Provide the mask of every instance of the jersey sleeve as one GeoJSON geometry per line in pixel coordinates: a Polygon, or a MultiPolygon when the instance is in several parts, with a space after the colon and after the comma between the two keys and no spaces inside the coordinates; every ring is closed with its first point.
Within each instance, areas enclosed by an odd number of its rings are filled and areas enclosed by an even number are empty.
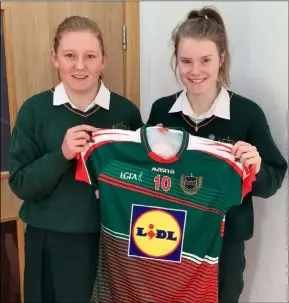
{"type": "MultiPolygon", "coordinates": [[[[97,171],[92,169],[89,165],[91,153],[91,147],[87,147],[89,148],[84,152],[80,153],[76,156],[77,160],[77,165],[76,169],[75,178],[78,181],[84,182],[89,184],[95,187],[97,187],[97,171]]],[[[93,150],[94,154],[96,154],[98,150],[93,150]]]]}
{"type": "Polygon", "coordinates": [[[253,182],[257,181],[256,180],[255,169],[253,166],[249,167],[242,166],[242,199],[249,193],[252,191],[253,186],[253,182]]]}
{"type": "Polygon", "coordinates": [[[134,142],[138,140],[138,131],[134,131],[117,129],[103,129],[99,128],[96,132],[92,134],[93,142],[90,142],[86,150],[81,153],[77,154],[77,166],[75,174],[75,180],[85,182],[98,188],[98,177],[105,167],[117,158],[117,154],[113,153],[111,148],[108,147],[114,144],[112,143],[120,142],[134,142]],[[104,145],[107,148],[103,148],[104,145]]]}
{"type": "Polygon", "coordinates": [[[224,143],[216,142],[208,139],[200,138],[195,137],[191,136],[191,141],[192,141],[191,145],[193,149],[199,150],[205,153],[210,154],[228,163],[232,167],[233,171],[238,174],[241,180],[242,191],[241,194],[241,201],[248,193],[252,192],[253,184],[256,180],[255,169],[254,167],[246,167],[235,159],[231,153],[232,149],[232,145],[224,143]]]}

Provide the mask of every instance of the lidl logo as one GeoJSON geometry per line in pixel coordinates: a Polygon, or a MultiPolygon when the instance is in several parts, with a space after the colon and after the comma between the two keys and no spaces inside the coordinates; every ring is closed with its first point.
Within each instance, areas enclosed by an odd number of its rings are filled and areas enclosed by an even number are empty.
{"type": "Polygon", "coordinates": [[[181,258],[186,217],[186,211],[137,205],[132,205],[131,224],[130,229],[129,256],[134,256],[142,258],[146,258],[169,261],[179,262],[181,258]]]}

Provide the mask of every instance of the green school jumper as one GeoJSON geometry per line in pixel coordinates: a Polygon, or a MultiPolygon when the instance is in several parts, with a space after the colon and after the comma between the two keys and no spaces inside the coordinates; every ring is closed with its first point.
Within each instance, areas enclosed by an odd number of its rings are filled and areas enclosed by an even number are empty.
{"type": "Polygon", "coordinates": [[[69,128],[82,124],[105,128],[119,128],[135,130],[143,125],[139,110],[133,103],[111,91],[109,110],[96,105],[85,113],[71,107],[68,103],[58,106],[53,106],[53,92],[49,90],[29,98],[21,107],[12,134],[9,161],[9,168],[10,172],[9,183],[12,190],[18,197],[24,201],[20,210],[20,217],[27,225],[25,237],[25,274],[24,289],[25,303],[57,303],[61,302],[72,303],[88,303],[91,296],[96,273],[99,235],[98,204],[93,187],[75,180],[76,160],[69,161],[64,158],[61,147],[66,132],[69,128]]]}
{"type": "Polygon", "coordinates": [[[253,210],[252,196],[267,198],[275,194],[277,190],[281,187],[287,168],[287,163],[276,146],[271,136],[265,115],[260,107],[252,101],[237,94],[227,91],[231,97],[230,102],[230,120],[224,119],[214,116],[203,121],[197,125],[188,117],[181,112],[169,113],[170,110],[181,92],[161,98],[154,102],[151,111],[147,125],[155,125],[161,123],[166,127],[181,127],[193,135],[233,144],[239,141],[245,141],[255,146],[259,152],[262,159],[262,165],[254,183],[252,192],[245,197],[241,206],[235,206],[228,213],[226,217],[225,232],[222,251],[219,266],[219,297],[220,303],[237,303],[243,288],[243,274],[245,267],[245,258],[244,254],[245,246],[244,242],[253,236],[254,217],[253,210]]]}

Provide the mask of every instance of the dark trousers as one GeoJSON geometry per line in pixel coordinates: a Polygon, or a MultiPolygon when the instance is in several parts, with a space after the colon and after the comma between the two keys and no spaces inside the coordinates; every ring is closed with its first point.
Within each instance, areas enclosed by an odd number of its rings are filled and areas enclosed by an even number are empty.
{"type": "Polygon", "coordinates": [[[224,239],[221,253],[219,263],[219,303],[239,303],[239,298],[243,290],[244,284],[243,275],[245,268],[246,264],[245,255],[245,241],[235,241],[235,242],[231,239],[227,239],[225,235],[224,239]]]}
{"type": "Polygon", "coordinates": [[[91,297],[96,276],[99,238],[99,234],[68,234],[49,231],[35,228],[27,225],[25,236],[25,263],[24,286],[24,303],[89,303],[91,297]]]}

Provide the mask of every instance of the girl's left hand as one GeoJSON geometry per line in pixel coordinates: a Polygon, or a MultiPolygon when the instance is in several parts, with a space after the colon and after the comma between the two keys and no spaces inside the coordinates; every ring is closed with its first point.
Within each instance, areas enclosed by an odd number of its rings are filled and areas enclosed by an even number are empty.
{"type": "Polygon", "coordinates": [[[232,151],[232,155],[237,159],[245,166],[248,167],[252,165],[255,167],[255,174],[258,174],[260,170],[262,160],[256,147],[248,143],[240,141],[239,141],[233,146],[232,151]]]}

